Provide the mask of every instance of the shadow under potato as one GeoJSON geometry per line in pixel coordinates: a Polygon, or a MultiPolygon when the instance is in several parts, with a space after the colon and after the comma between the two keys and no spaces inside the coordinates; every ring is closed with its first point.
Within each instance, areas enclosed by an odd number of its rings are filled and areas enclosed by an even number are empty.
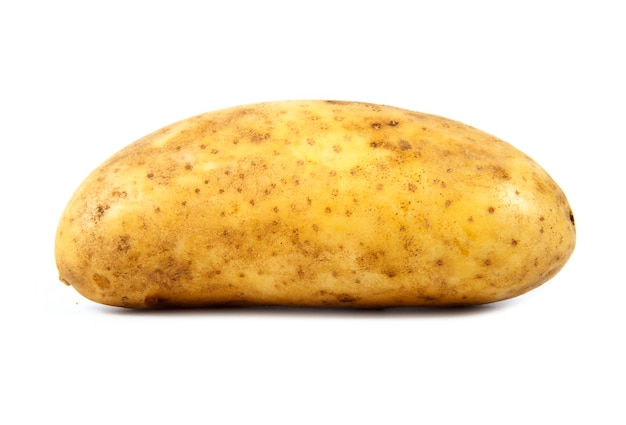
{"type": "Polygon", "coordinates": [[[509,300],[500,302],[488,304],[465,306],[437,307],[400,307],[378,308],[291,307],[279,306],[231,306],[225,305],[197,308],[187,308],[167,307],[152,309],[131,309],[97,305],[107,313],[119,315],[138,316],[206,316],[217,315],[221,316],[290,317],[314,317],[325,318],[335,317],[357,318],[442,317],[472,316],[481,314],[492,313],[500,310],[513,301],[509,300]]]}

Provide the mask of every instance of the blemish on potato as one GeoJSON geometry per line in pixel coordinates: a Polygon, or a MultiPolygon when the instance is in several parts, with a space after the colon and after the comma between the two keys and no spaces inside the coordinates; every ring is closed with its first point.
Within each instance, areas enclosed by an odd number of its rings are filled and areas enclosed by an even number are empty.
{"type": "Polygon", "coordinates": [[[343,294],[337,294],[337,300],[341,303],[351,303],[357,301],[358,299],[357,297],[350,295],[346,293],[341,293],[343,294]]]}
{"type": "Polygon", "coordinates": [[[130,240],[130,235],[126,234],[120,236],[118,242],[117,250],[120,252],[126,253],[131,249],[130,240]]]}
{"type": "Polygon", "coordinates": [[[105,276],[96,273],[92,275],[92,279],[93,281],[100,289],[105,290],[109,289],[111,287],[110,280],[105,276]]]}
{"type": "Polygon", "coordinates": [[[97,224],[101,219],[104,216],[105,212],[111,207],[107,204],[98,204],[92,218],[92,221],[97,224]]]}
{"type": "Polygon", "coordinates": [[[493,166],[492,168],[492,172],[495,178],[500,179],[506,180],[510,180],[511,178],[510,174],[503,168],[498,166],[493,166]]]}
{"type": "Polygon", "coordinates": [[[495,212],[495,208],[493,207],[489,207],[488,209],[488,213],[490,214],[494,214],[495,212]]]}
{"type": "Polygon", "coordinates": [[[167,302],[166,299],[158,297],[159,296],[153,295],[149,295],[144,298],[144,305],[149,308],[157,308],[166,306],[167,302]]]}
{"type": "Polygon", "coordinates": [[[404,140],[400,140],[398,143],[398,147],[399,147],[401,151],[409,150],[413,148],[412,147],[410,143],[408,141],[404,140]]]}

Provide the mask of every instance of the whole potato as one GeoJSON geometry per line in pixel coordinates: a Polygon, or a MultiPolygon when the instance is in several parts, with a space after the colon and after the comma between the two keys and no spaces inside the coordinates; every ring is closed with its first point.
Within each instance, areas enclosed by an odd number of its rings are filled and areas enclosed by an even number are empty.
{"type": "Polygon", "coordinates": [[[546,172],[529,157],[499,139],[464,124],[443,118],[382,105],[333,101],[283,101],[237,107],[199,115],[165,127],[124,148],[95,170],[78,188],[64,211],[57,230],[55,253],[61,280],[93,301],[115,306],[139,308],[233,305],[338,306],[345,307],[446,306],[489,303],[518,296],[546,282],[564,266],[575,246],[575,224],[566,196],[546,172]]]}

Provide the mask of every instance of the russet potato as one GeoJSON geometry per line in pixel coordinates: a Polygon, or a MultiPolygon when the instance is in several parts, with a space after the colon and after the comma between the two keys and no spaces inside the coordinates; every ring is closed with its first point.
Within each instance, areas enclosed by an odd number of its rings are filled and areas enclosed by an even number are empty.
{"type": "Polygon", "coordinates": [[[531,158],[499,139],[457,121],[382,105],[334,101],[284,101],[242,106],[203,114],[172,124],[127,146],[102,164],[78,187],[62,215],[56,235],[55,253],[60,279],[91,300],[108,305],[136,308],[248,305],[319,306],[374,308],[404,306],[451,306],[489,303],[518,296],[546,282],[564,266],[575,246],[574,218],[566,197],[549,175],[531,158]]]}

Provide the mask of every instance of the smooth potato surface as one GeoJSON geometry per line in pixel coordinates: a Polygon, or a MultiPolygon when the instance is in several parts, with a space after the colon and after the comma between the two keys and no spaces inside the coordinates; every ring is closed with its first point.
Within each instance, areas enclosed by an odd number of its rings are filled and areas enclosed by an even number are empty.
{"type": "Polygon", "coordinates": [[[75,192],[61,218],[57,232],[55,254],[61,280],[91,300],[110,305],[136,308],[250,305],[327,306],[352,307],[443,306],[489,303],[518,296],[546,282],[563,267],[575,247],[575,226],[569,203],[560,188],[537,163],[505,142],[469,126],[439,117],[381,105],[330,101],[287,101],[242,106],[199,115],[163,128],[124,148],[95,170],[75,192]]]}

